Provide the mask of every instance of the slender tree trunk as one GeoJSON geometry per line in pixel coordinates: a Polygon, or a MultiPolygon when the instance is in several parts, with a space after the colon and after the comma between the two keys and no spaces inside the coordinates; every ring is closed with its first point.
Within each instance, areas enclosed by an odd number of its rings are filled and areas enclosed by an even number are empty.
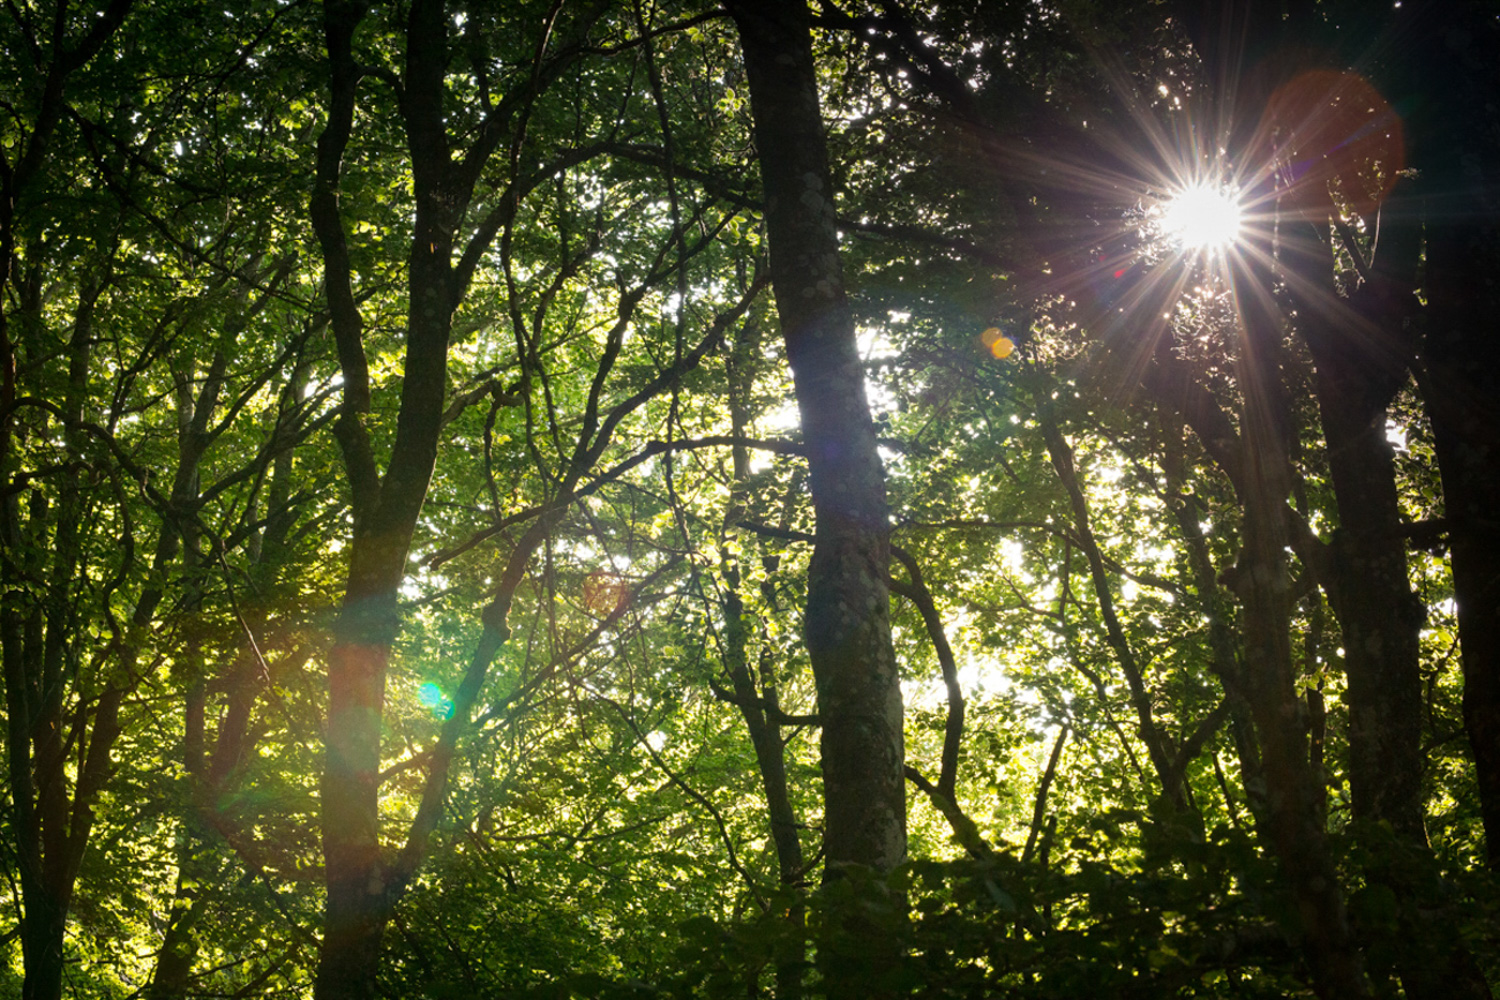
{"type": "MultiPolygon", "coordinates": [[[[802,994],[802,969],[805,958],[801,942],[804,914],[800,900],[805,869],[797,819],[789,796],[781,731],[771,714],[776,710],[775,688],[765,684],[758,690],[748,665],[748,628],[743,603],[736,589],[738,573],[726,573],[726,593],[722,604],[725,617],[725,667],[730,676],[737,703],[751,738],[767,803],[770,831],[777,858],[779,886],[792,900],[785,912],[787,941],[795,947],[780,947],[776,962],[776,1000],[793,1000],[802,994]]],[[[769,664],[762,674],[770,674],[769,664]]]]}
{"type": "MultiPolygon", "coordinates": [[[[737,1],[729,5],[740,34],[765,197],[773,289],[792,372],[807,451],[816,524],[814,552],[809,570],[805,636],[818,690],[824,794],[825,878],[838,878],[852,867],[887,872],[905,856],[905,816],[903,712],[889,623],[889,513],[852,318],[843,287],[831,176],[819,104],[807,6],[799,0],[737,1]]],[[[866,987],[855,987],[853,972],[843,965],[825,965],[831,996],[878,995],[878,971],[866,987]]],[[[889,946],[873,939],[867,943],[876,967],[895,957],[889,946]]]]}
{"type": "MultiPolygon", "coordinates": [[[[42,611],[29,603],[8,574],[0,582],[0,630],[7,704],[6,735],[13,823],[21,885],[21,936],[24,973],[22,1000],[56,1000],[61,994],[67,916],[77,865],[91,828],[93,798],[106,776],[117,692],[111,687],[98,699],[93,736],[105,771],[79,773],[75,786],[75,820],[65,827],[68,809],[61,751],[62,655],[70,635],[56,626],[71,623],[68,603],[56,586],[72,587],[77,555],[77,480],[63,490],[65,500],[52,547],[54,572],[45,617],[52,629],[44,639],[42,611]]],[[[52,166],[51,146],[68,111],[67,88],[71,76],[88,64],[119,29],[133,0],[112,0],[91,22],[83,37],[67,37],[67,6],[59,1],[47,12],[30,9],[10,12],[21,32],[48,38],[47,61],[28,85],[18,83],[10,100],[27,112],[14,118],[12,142],[0,155],[0,412],[0,470],[6,489],[0,519],[0,543],[7,568],[25,559],[24,545],[46,549],[44,528],[29,517],[24,528],[18,496],[8,489],[21,461],[17,453],[18,343],[31,323],[40,321],[39,280],[17,290],[20,240],[17,212],[34,179],[52,166]],[[35,538],[25,538],[26,528],[36,528],[35,538]],[[11,322],[21,312],[28,324],[11,322]]],[[[89,337],[85,330],[98,287],[84,296],[69,352],[67,415],[77,415],[86,391],[89,337]]]]}
{"type": "MultiPolygon", "coordinates": [[[[245,751],[251,714],[263,681],[264,662],[261,651],[243,643],[224,674],[227,702],[210,750],[208,743],[207,722],[210,682],[204,671],[201,649],[192,640],[187,654],[196,676],[185,693],[182,765],[190,786],[189,800],[184,805],[177,845],[178,878],[156,964],[145,992],[147,1000],[169,1000],[187,996],[194,967],[201,945],[198,928],[211,897],[203,881],[211,869],[210,860],[222,850],[223,842],[216,832],[224,830],[220,802],[226,783],[245,751]]],[[[275,457],[264,511],[270,527],[250,545],[250,562],[259,584],[271,583],[266,570],[275,571],[291,521],[285,510],[291,490],[292,456],[289,448],[275,457]]],[[[284,403],[298,399],[305,380],[300,362],[282,396],[284,403]]],[[[263,607],[249,612],[244,627],[260,635],[266,619],[263,607]]],[[[273,436],[283,430],[284,409],[267,429],[273,436]]],[[[185,437],[191,440],[191,409],[185,437]]],[[[246,328],[242,324],[234,330],[236,336],[246,328]]],[[[202,422],[206,425],[212,413],[205,413],[202,422]]]]}
{"type": "Polygon", "coordinates": [[[1087,498],[1077,476],[1073,449],[1062,433],[1049,404],[1039,389],[1034,395],[1038,401],[1042,435],[1053,467],[1068,496],[1076,535],[1090,570],[1090,576],[1105,629],[1107,641],[1126,679],[1137,721],[1137,733],[1143,743],[1162,788],[1162,799],[1175,813],[1188,810],[1183,770],[1177,767],[1172,753],[1154,718],[1150,695],[1143,673],[1126,636],[1114,604],[1113,594],[1093,529],[1087,498]]]}
{"type": "MultiPolygon", "coordinates": [[[[738,557],[726,549],[723,553],[725,592],[722,604],[725,630],[724,668],[728,674],[754,750],[766,800],[771,835],[777,858],[779,885],[791,900],[785,912],[786,942],[778,950],[776,962],[776,1000],[795,1000],[802,995],[805,954],[803,939],[805,916],[802,895],[806,874],[798,820],[790,798],[786,770],[774,670],[769,647],[762,646],[759,689],[750,667],[751,624],[739,591],[741,580],[738,557]]],[[[732,432],[736,440],[746,437],[749,421],[747,398],[754,377],[750,366],[759,348],[758,327],[752,322],[743,323],[732,360],[729,391],[732,432]]],[[[750,475],[749,450],[741,443],[732,448],[734,494],[725,520],[731,532],[745,514],[739,495],[750,475]]]]}
{"type": "Polygon", "coordinates": [[[1240,764],[1243,785],[1249,809],[1258,829],[1265,829],[1265,784],[1251,710],[1249,706],[1242,654],[1234,632],[1232,607],[1219,582],[1200,519],[1207,512],[1199,499],[1188,491],[1181,416],[1168,406],[1158,405],[1164,444],[1163,464],[1170,509],[1184,541],[1201,611],[1207,621],[1211,668],[1223,687],[1231,735],[1240,764]]]}
{"type": "MultiPolygon", "coordinates": [[[[23,1000],[54,1000],[61,996],[66,923],[79,868],[92,831],[95,802],[108,778],[112,748],[120,730],[118,714],[124,690],[107,681],[91,712],[75,718],[77,746],[86,747],[76,773],[70,774],[71,757],[65,737],[69,656],[79,638],[76,621],[84,505],[82,483],[69,476],[60,489],[55,511],[40,492],[32,492],[23,524],[18,504],[6,501],[4,533],[10,559],[30,561],[33,577],[46,579],[45,596],[38,603],[13,590],[5,593],[5,668],[9,764],[22,893],[23,1000]],[[22,552],[27,548],[39,553],[50,549],[50,565],[22,552]]],[[[87,398],[93,311],[104,284],[82,289],[67,354],[67,378],[60,423],[68,458],[81,456],[81,433],[76,426],[87,398]]],[[[155,583],[142,593],[131,619],[134,635],[151,620],[163,591],[155,583]]],[[[163,525],[154,570],[161,573],[176,555],[176,529],[163,525]]],[[[117,653],[129,677],[138,650],[131,639],[117,653]]]]}

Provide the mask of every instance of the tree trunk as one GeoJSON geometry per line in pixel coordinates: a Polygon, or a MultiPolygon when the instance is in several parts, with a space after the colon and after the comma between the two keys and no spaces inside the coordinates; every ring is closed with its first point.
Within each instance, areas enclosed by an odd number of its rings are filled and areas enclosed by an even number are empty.
{"type": "MultiPolygon", "coordinates": [[[[80,637],[77,622],[82,535],[83,483],[71,477],[62,485],[55,513],[40,492],[31,492],[24,524],[17,503],[6,499],[3,540],[19,566],[31,564],[35,578],[47,578],[43,600],[29,600],[21,590],[5,593],[4,655],[7,696],[7,737],[13,816],[22,887],[23,1000],[56,1000],[61,996],[67,919],[79,868],[92,831],[96,801],[109,777],[112,749],[120,731],[118,713],[125,691],[114,680],[106,680],[90,715],[81,708],[72,720],[79,756],[76,773],[69,773],[75,761],[64,738],[69,681],[67,664],[80,637]],[[39,556],[50,547],[50,566],[39,556]]],[[[78,426],[87,395],[94,307],[103,287],[103,281],[82,290],[68,349],[68,373],[60,424],[69,459],[76,460],[83,452],[78,426]]],[[[163,524],[157,545],[151,583],[142,591],[132,615],[130,636],[115,652],[123,677],[133,677],[139,642],[164,594],[160,579],[178,552],[176,526],[163,524]]],[[[43,424],[41,436],[53,433],[43,424]]]]}
{"type": "MultiPolygon", "coordinates": [[[[495,653],[508,638],[509,603],[531,557],[624,416],[697,364],[723,331],[719,322],[708,339],[599,422],[598,399],[645,288],[626,293],[596,373],[578,444],[555,494],[512,551],[502,580],[480,617],[484,628],[428,766],[422,799],[401,851],[385,857],[380,838],[379,780],[385,681],[398,623],[398,591],[436,462],[443,421],[449,341],[454,313],[478,265],[509,213],[490,210],[461,247],[458,234],[478,184],[506,139],[518,142],[528,107],[545,85],[587,49],[582,45],[560,45],[556,57],[545,58],[560,3],[540,26],[534,71],[501,100],[491,101],[462,151],[447,130],[450,12],[443,0],[413,0],[404,26],[405,58],[400,106],[415,200],[413,237],[407,260],[406,348],[394,439],[383,474],[365,418],[372,405],[369,368],[340,199],[343,160],[353,133],[357,90],[363,71],[355,58],[354,35],[369,6],[361,0],[330,0],[323,9],[330,84],[328,124],[318,139],[315,185],[308,209],[321,247],[330,319],[344,381],[342,411],[335,426],[350,487],[354,525],[345,595],[328,659],[329,701],[321,798],[326,887],[324,934],[314,992],[318,1000],[351,1000],[375,995],[384,928],[420,862],[441,814],[448,768],[495,653]]],[[[543,175],[519,179],[503,193],[510,210],[543,175]]],[[[583,35],[608,6],[595,4],[573,27],[583,35]]]]}
{"type": "Polygon", "coordinates": [[[1372,858],[1369,878],[1394,888],[1401,905],[1397,968],[1408,997],[1419,1000],[1459,997],[1487,998],[1491,995],[1462,941],[1446,919],[1422,915],[1447,913],[1425,832],[1424,761],[1421,745],[1423,705],[1419,632],[1426,614],[1410,586],[1392,448],[1386,436],[1387,408],[1406,379],[1407,333],[1417,307],[1415,290],[1421,236],[1414,219],[1402,219],[1397,211],[1382,233],[1378,257],[1368,263],[1366,279],[1345,303],[1333,290],[1332,260],[1326,254],[1292,256],[1292,248],[1321,246],[1317,231],[1287,242],[1287,269],[1300,277],[1289,283],[1298,302],[1299,327],[1317,365],[1315,384],[1339,520],[1325,585],[1340,624],[1349,702],[1349,776],[1353,815],[1372,858]],[[1406,858],[1394,857],[1373,824],[1388,823],[1406,858]]]}
{"type": "MultiPolygon", "coordinates": [[[[1349,927],[1343,897],[1322,824],[1321,790],[1310,762],[1300,702],[1295,689],[1290,642],[1290,580],[1284,555],[1287,544],[1284,511],[1287,481],[1278,430],[1261,414],[1247,412],[1244,423],[1246,493],[1242,498],[1244,515],[1242,561],[1234,568],[1235,588],[1241,599],[1248,699],[1260,738],[1261,762],[1267,786],[1267,812],[1273,849],[1298,908],[1299,931],[1316,993],[1324,1000],[1344,1000],[1371,996],[1349,927]]],[[[1248,399],[1258,399],[1262,381],[1251,377],[1243,390],[1248,399]]]]}
{"type": "MultiPolygon", "coordinates": [[[[202,649],[191,638],[188,658],[196,675],[184,697],[184,733],[182,766],[190,784],[190,800],[185,804],[177,844],[178,876],[165,933],[145,995],[148,1000],[171,1000],[187,996],[200,946],[198,927],[211,896],[203,883],[213,866],[209,863],[224,843],[214,832],[225,830],[220,804],[226,783],[245,753],[252,711],[260,692],[266,666],[262,651],[249,643],[242,645],[224,673],[227,705],[210,751],[206,724],[210,683],[204,672],[202,649]]],[[[292,468],[291,452],[288,448],[274,457],[265,509],[270,528],[250,546],[250,563],[262,584],[279,568],[284,539],[292,523],[285,510],[290,493],[292,468]]],[[[248,612],[243,626],[254,635],[261,635],[267,619],[266,609],[260,606],[248,612]]],[[[296,398],[305,380],[299,363],[283,393],[283,402],[296,398]]],[[[273,436],[282,429],[283,414],[279,413],[269,430],[273,436]]],[[[201,598],[201,584],[189,584],[194,587],[193,605],[201,598]]]]}
{"type": "Polygon", "coordinates": [[[351,486],[355,520],[345,595],[328,659],[329,699],[321,798],[326,888],[325,927],[314,994],[321,1000],[374,996],[383,932],[390,910],[392,885],[381,854],[379,788],[382,717],[387,666],[398,628],[397,590],[405,573],[407,554],[435,464],[445,393],[448,340],[455,301],[450,263],[458,199],[444,197],[452,166],[441,113],[446,46],[445,13],[441,2],[414,3],[407,29],[407,96],[403,109],[412,156],[417,205],[408,284],[407,345],[395,439],[384,476],[379,473],[362,416],[370,407],[369,376],[338,199],[342,159],[352,130],[357,76],[352,39],[366,6],[329,3],[324,14],[332,87],[330,120],[318,143],[317,182],[310,209],[323,252],[331,318],[345,382],[344,410],[337,426],[351,486]]]}
{"type": "Polygon", "coordinates": [[[1093,528],[1087,498],[1077,476],[1073,448],[1062,433],[1043,388],[1038,387],[1034,392],[1043,439],[1053,468],[1069,499],[1075,533],[1090,570],[1090,575],[1108,643],[1127,682],[1131,704],[1137,715],[1137,733],[1143,744],[1162,788],[1161,800],[1174,812],[1184,812],[1189,808],[1184,779],[1185,770],[1178,767],[1153,715],[1151,696],[1139,663],[1125,633],[1114,604],[1113,594],[1093,528]]]}
{"type": "MultiPolygon", "coordinates": [[[[1267,830],[1265,784],[1253,719],[1249,705],[1243,659],[1233,626],[1233,608],[1218,579],[1200,520],[1207,512],[1200,499],[1188,490],[1182,419],[1171,407],[1157,403],[1163,441],[1163,463],[1169,507],[1184,542],[1201,614],[1206,618],[1211,669],[1223,687],[1231,737],[1239,761],[1247,806],[1258,830],[1267,830]]],[[[1170,345],[1162,345],[1169,354],[1170,345]]]]}
{"type": "Polygon", "coordinates": [[[852,318],[843,289],[831,181],[818,103],[807,14],[802,4],[784,1],[774,4],[731,4],[742,39],[766,198],[773,288],[793,375],[810,469],[816,528],[805,628],[819,695],[822,730],[827,865],[832,874],[851,864],[889,871],[906,854],[901,696],[889,631],[889,515],[852,318]]]}
{"type": "MultiPolygon", "coordinates": [[[[798,820],[789,792],[773,662],[769,646],[761,646],[758,689],[750,667],[751,626],[739,590],[741,575],[738,558],[726,548],[722,553],[725,583],[722,606],[725,633],[724,664],[754,749],[767,805],[770,831],[777,858],[779,884],[789,899],[785,914],[785,940],[777,946],[775,1000],[797,1000],[803,992],[805,909],[801,900],[806,873],[798,820]]],[[[746,437],[749,420],[747,399],[754,376],[749,367],[759,348],[758,330],[753,321],[745,323],[736,342],[729,374],[729,393],[732,433],[737,440],[746,437]]],[[[734,493],[726,517],[726,527],[731,532],[745,514],[740,496],[751,473],[747,446],[737,442],[732,450],[734,493]]]]}
{"type": "MultiPolygon", "coordinates": [[[[738,0],[728,6],[740,33],[764,190],[773,289],[792,372],[809,466],[817,533],[808,581],[805,635],[818,692],[824,789],[825,879],[837,879],[856,866],[882,874],[905,856],[905,805],[902,701],[889,626],[889,514],[852,318],[843,285],[834,212],[834,195],[818,98],[807,7],[798,0],[754,3],[738,0]]],[[[849,969],[828,965],[830,995],[856,995],[849,969]]],[[[871,941],[869,949],[878,954],[885,946],[871,941]]]]}
{"type": "MultiPolygon", "coordinates": [[[[67,914],[77,869],[91,828],[93,799],[106,777],[119,692],[109,687],[99,699],[89,763],[77,777],[70,824],[62,745],[63,656],[73,623],[70,602],[78,555],[78,482],[71,479],[62,491],[45,612],[7,574],[0,582],[0,642],[6,698],[6,737],[12,821],[21,886],[20,932],[24,973],[22,1000],[56,1000],[61,996],[67,914]]],[[[56,131],[68,115],[67,88],[71,76],[88,64],[121,27],[133,0],[113,0],[92,19],[84,37],[68,38],[67,5],[10,12],[18,28],[36,38],[49,20],[47,60],[30,80],[12,85],[10,101],[25,111],[13,114],[11,142],[0,156],[0,472],[5,478],[0,510],[0,544],[6,565],[42,564],[24,550],[45,551],[45,527],[21,516],[19,493],[10,478],[18,471],[18,341],[28,330],[11,320],[22,313],[30,324],[41,322],[40,281],[17,282],[23,220],[16,215],[35,178],[54,167],[51,154],[56,131]]],[[[77,418],[86,395],[91,313],[103,282],[81,295],[71,343],[64,414],[77,418]]],[[[70,460],[78,453],[74,428],[64,428],[70,460]]]]}
{"type": "MultiPolygon", "coordinates": [[[[1382,324],[1365,318],[1338,299],[1332,288],[1332,261],[1328,256],[1284,257],[1288,269],[1301,277],[1291,288],[1311,289],[1297,295],[1299,328],[1316,362],[1315,384],[1339,520],[1331,551],[1332,579],[1324,581],[1340,623],[1349,689],[1350,784],[1355,817],[1389,821],[1404,839],[1425,844],[1420,741],[1422,701],[1417,638],[1424,614],[1409,584],[1392,449],[1386,438],[1385,415],[1406,374],[1397,338],[1409,309],[1401,309],[1403,300],[1415,305],[1414,278],[1418,248],[1416,239],[1403,239],[1410,227],[1392,223],[1382,235],[1377,287],[1362,286],[1353,304],[1379,299],[1398,312],[1382,324]]],[[[1321,245],[1310,226],[1304,238],[1288,240],[1286,248],[1321,245]]]]}
{"type": "Polygon", "coordinates": [[[1427,372],[1426,394],[1443,486],[1464,677],[1463,710],[1466,730],[1474,753],[1490,866],[1500,870],[1500,516],[1500,450],[1495,444],[1499,423],[1500,377],[1492,361],[1494,317],[1500,313],[1500,295],[1495,292],[1495,262],[1500,262],[1500,232],[1476,225],[1466,232],[1459,227],[1437,225],[1429,238],[1429,314],[1424,349],[1427,372]]]}
{"type": "Polygon", "coordinates": [[[1420,61],[1412,72],[1427,95],[1410,127],[1413,160],[1420,170],[1427,212],[1427,255],[1423,287],[1428,303],[1422,339],[1422,391],[1432,425],[1445,503],[1464,677],[1463,716],[1475,759],[1490,866],[1500,871],[1500,513],[1500,448],[1496,444],[1500,415],[1500,367],[1495,364],[1494,329],[1500,310],[1500,205],[1492,182],[1500,168],[1500,145],[1493,136],[1492,108],[1500,95],[1494,83],[1493,54],[1500,43],[1491,10],[1485,4],[1456,2],[1444,5],[1413,5],[1408,26],[1420,61]]]}
{"type": "MultiPolygon", "coordinates": [[[[1258,730],[1267,795],[1267,819],[1272,847],[1298,912],[1298,930],[1315,992],[1324,1000],[1347,1000],[1372,996],[1347,915],[1344,896],[1324,829],[1323,785],[1311,759],[1303,701],[1298,697],[1291,643],[1292,582],[1287,561],[1290,543],[1287,510],[1292,471],[1288,456],[1289,414],[1282,380],[1281,319],[1253,290],[1237,293],[1239,323],[1235,370],[1242,403],[1237,489],[1243,514],[1241,554],[1231,573],[1232,587],[1240,598],[1247,698],[1258,730]]],[[[1270,275],[1253,271],[1237,280],[1270,282],[1270,275]]]]}

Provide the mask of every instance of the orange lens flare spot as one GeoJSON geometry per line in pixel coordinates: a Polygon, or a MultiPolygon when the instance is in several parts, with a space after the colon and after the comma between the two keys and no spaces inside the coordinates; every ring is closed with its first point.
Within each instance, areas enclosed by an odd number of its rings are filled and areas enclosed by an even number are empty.
{"type": "Polygon", "coordinates": [[[981,335],[981,341],[994,357],[998,359],[1005,359],[1014,351],[1015,343],[1003,335],[998,328],[992,327],[985,330],[981,335]]]}
{"type": "Polygon", "coordinates": [[[1315,69],[1301,74],[1275,90],[1268,103],[1259,130],[1277,162],[1282,204],[1315,218],[1324,218],[1343,205],[1360,214],[1369,214],[1385,200],[1404,165],[1404,136],[1401,120],[1389,103],[1365,79],[1354,73],[1315,69]]]}
{"type": "Polygon", "coordinates": [[[601,570],[597,570],[587,575],[583,581],[582,594],[584,605],[589,611],[598,616],[607,616],[621,609],[628,602],[629,590],[627,582],[617,574],[601,570]]]}

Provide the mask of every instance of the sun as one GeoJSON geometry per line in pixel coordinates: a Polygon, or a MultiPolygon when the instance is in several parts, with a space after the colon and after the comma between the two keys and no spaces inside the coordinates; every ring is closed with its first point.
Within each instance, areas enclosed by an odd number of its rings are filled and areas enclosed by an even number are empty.
{"type": "Polygon", "coordinates": [[[1161,213],[1161,229],[1165,235],[1184,250],[1211,250],[1224,248],[1234,243],[1239,236],[1241,225],[1241,207],[1234,191],[1205,184],[1197,184],[1181,190],[1164,203],[1161,213]]]}

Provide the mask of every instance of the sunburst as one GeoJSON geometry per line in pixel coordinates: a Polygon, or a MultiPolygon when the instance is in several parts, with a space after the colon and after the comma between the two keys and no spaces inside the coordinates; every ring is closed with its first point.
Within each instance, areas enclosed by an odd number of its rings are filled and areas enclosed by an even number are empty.
{"type": "Polygon", "coordinates": [[[1215,251],[1232,246],[1240,236],[1243,214],[1241,204],[1236,192],[1230,188],[1202,182],[1182,189],[1158,206],[1162,234],[1183,250],[1215,251]]]}

